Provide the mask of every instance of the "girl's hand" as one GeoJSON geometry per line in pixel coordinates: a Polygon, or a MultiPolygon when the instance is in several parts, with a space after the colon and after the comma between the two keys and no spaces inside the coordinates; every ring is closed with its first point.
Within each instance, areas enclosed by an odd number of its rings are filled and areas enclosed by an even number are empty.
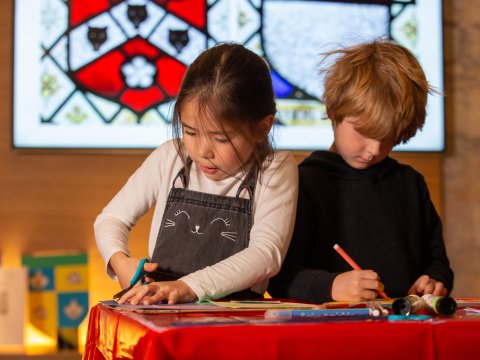
{"type": "Polygon", "coordinates": [[[384,291],[384,286],[380,281],[380,279],[377,273],[371,270],[353,270],[351,271],[339,274],[334,280],[332,286],[332,299],[335,301],[366,301],[374,299],[378,297],[378,291],[384,291]]]}
{"type": "Polygon", "coordinates": [[[133,305],[140,304],[153,304],[164,301],[170,304],[192,302],[197,299],[196,295],[193,291],[187,284],[180,280],[175,281],[159,282],[154,282],[135,287],[123,295],[118,301],[118,303],[129,303],[133,305]]]}
{"type": "Polygon", "coordinates": [[[427,275],[421,275],[415,282],[409,290],[407,294],[415,294],[421,296],[425,294],[431,294],[439,296],[447,296],[447,290],[442,282],[439,282],[432,278],[427,275]]]}
{"type": "MultiPolygon", "coordinates": [[[[109,265],[113,270],[117,277],[121,287],[123,289],[127,288],[130,284],[130,282],[135,274],[140,261],[137,258],[129,257],[125,254],[121,252],[117,252],[110,258],[109,265]]],[[[144,271],[150,272],[156,270],[159,264],[153,263],[144,263],[144,271]]]]}

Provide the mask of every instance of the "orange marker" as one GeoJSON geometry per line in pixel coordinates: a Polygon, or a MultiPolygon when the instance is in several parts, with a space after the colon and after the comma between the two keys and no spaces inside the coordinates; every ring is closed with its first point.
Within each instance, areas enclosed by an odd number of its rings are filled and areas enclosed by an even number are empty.
{"type": "MultiPolygon", "coordinates": [[[[336,243],[333,247],[348,264],[355,270],[362,270],[358,264],[337,244],[336,243]]],[[[378,291],[379,295],[383,298],[389,301],[389,297],[382,291],[378,291]]]]}

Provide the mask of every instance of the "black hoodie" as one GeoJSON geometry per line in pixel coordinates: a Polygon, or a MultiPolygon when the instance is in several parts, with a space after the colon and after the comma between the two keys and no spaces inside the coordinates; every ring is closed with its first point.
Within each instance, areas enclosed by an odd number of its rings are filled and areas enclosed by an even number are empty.
{"type": "Polygon", "coordinates": [[[288,298],[317,303],[332,301],[331,290],[333,280],[339,274],[353,269],[332,248],[336,242],[364,269],[371,269],[378,273],[389,297],[406,296],[409,289],[420,276],[425,274],[436,280],[441,281],[450,292],[453,286],[453,273],[450,268],[443,240],[441,221],[431,201],[423,176],[409,166],[400,164],[390,157],[364,170],[358,170],[351,167],[338,154],[325,151],[316,151],[299,164],[299,195],[296,222],[291,245],[279,274],[271,280],[268,291],[273,297],[288,298]]]}

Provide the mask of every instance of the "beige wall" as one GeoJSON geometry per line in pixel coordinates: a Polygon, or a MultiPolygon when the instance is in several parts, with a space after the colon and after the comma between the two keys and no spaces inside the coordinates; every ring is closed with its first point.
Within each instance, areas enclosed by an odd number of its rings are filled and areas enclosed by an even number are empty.
{"type": "MultiPolygon", "coordinates": [[[[137,152],[89,153],[83,152],[15,150],[11,148],[12,74],[12,0],[1,0],[0,5],[0,249],[4,266],[19,266],[21,255],[35,251],[60,250],[87,250],[90,258],[89,270],[91,277],[91,303],[108,298],[118,289],[116,283],[109,280],[103,272],[103,264],[95,247],[92,230],[93,221],[102,208],[145,157],[146,153],[137,152]]],[[[436,207],[443,214],[446,230],[446,241],[457,279],[456,296],[480,296],[480,283],[475,283],[474,277],[480,275],[479,257],[480,235],[478,228],[480,223],[479,166],[479,148],[480,126],[474,122],[476,113],[474,97],[480,86],[475,83],[479,58],[475,52],[479,52],[476,18],[480,18],[480,12],[475,1],[463,1],[453,6],[454,0],[448,0],[444,2],[448,13],[446,17],[446,50],[447,118],[450,128],[450,146],[445,163],[442,154],[396,154],[397,158],[412,165],[425,175],[436,207]]],[[[131,237],[134,256],[146,256],[150,214],[135,227],[131,237]]],[[[306,154],[298,153],[298,160],[306,154]]]]}
{"type": "Polygon", "coordinates": [[[448,151],[446,155],[443,169],[444,185],[444,232],[452,266],[455,271],[455,294],[463,296],[480,296],[480,128],[480,18],[480,8],[477,0],[449,0],[444,2],[445,43],[446,49],[445,55],[446,75],[445,86],[447,94],[446,111],[449,124],[448,151]]]}

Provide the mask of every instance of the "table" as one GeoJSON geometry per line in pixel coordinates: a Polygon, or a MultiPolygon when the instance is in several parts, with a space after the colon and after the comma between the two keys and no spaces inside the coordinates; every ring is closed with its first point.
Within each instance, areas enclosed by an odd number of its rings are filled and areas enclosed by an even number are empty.
{"type": "Polygon", "coordinates": [[[439,317],[424,321],[397,321],[375,320],[299,322],[273,323],[265,322],[262,311],[251,311],[181,314],[147,314],[115,309],[99,304],[91,308],[84,359],[230,359],[369,359],[464,359],[480,358],[480,316],[460,310],[452,317],[439,317]]]}

